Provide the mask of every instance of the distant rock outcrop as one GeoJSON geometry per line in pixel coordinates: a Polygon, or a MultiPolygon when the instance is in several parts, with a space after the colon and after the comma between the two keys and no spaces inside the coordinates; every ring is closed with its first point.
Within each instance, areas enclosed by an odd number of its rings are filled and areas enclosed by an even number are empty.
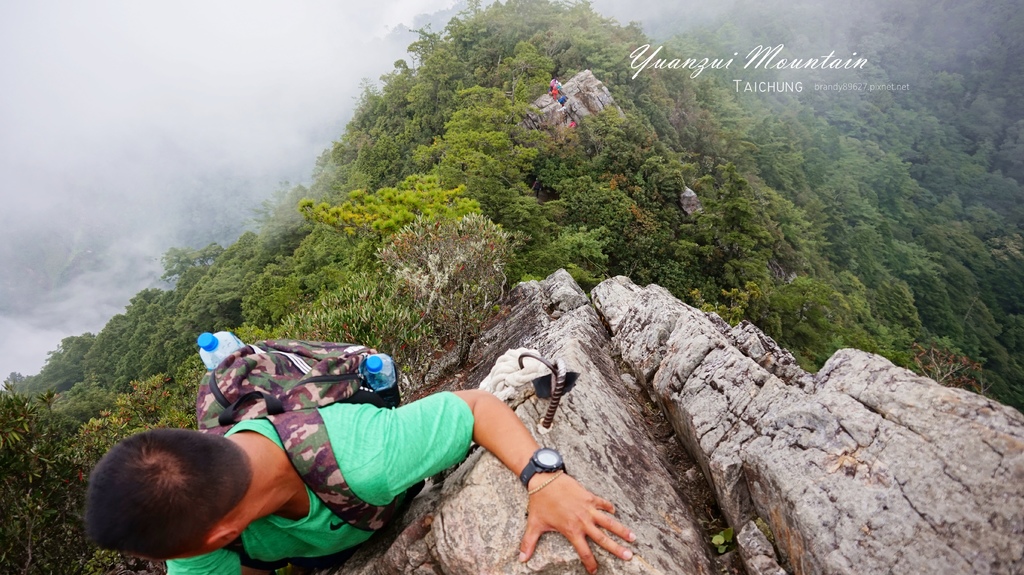
{"type": "Polygon", "coordinates": [[[579,123],[583,117],[596,114],[609,107],[614,107],[620,115],[625,115],[614,101],[608,89],[589,69],[578,73],[563,84],[562,92],[568,97],[564,107],[555,101],[549,93],[537,98],[532,104],[536,111],[529,113],[521,124],[527,128],[538,129],[543,126],[568,125],[573,122],[579,123]]]}
{"type": "Polygon", "coordinates": [[[694,213],[703,211],[702,205],[696,193],[688,187],[680,194],[678,202],[680,208],[687,215],[691,215],[694,213]]]}
{"type": "MultiPolygon", "coordinates": [[[[717,316],[687,306],[658,286],[639,287],[621,276],[601,283],[588,296],[561,270],[543,281],[520,284],[511,294],[508,313],[480,337],[472,353],[474,366],[459,376],[471,387],[481,382],[505,350],[529,346],[581,373],[576,389],[564,398],[553,427],[540,441],[563,451],[570,470],[584,485],[616,504],[619,518],[637,533],[632,562],[622,562],[597,549],[602,573],[799,575],[822,574],[1020,574],[1024,568],[1024,416],[1011,408],[966,391],[943,387],[865,351],[839,350],[816,375],[801,370],[792,355],[747,322],[733,328],[717,316]],[[704,505],[695,490],[702,486],[713,493],[724,518],[735,531],[736,551],[719,556],[702,527],[704,505]],[[650,428],[652,411],[645,394],[655,402],[695,462],[690,469],[665,455],[665,439],[650,428]]],[[[516,559],[525,524],[526,496],[514,476],[487,452],[477,451],[440,485],[420,496],[398,522],[377,536],[336,574],[376,574],[585,573],[572,547],[559,535],[544,535],[535,557],[525,566],[516,559]]],[[[547,402],[527,391],[518,395],[516,412],[534,434],[547,402]]]]}

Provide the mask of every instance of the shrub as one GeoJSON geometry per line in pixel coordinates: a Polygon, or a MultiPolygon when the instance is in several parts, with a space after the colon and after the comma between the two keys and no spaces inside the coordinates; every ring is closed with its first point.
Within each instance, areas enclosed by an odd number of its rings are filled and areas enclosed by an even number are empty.
{"type": "Polygon", "coordinates": [[[36,574],[65,573],[107,573],[113,565],[126,563],[115,553],[98,551],[85,535],[81,519],[89,472],[101,456],[116,442],[129,435],[156,427],[195,427],[194,403],[201,365],[197,356],[184,362],[175,379],[159,375],[131,383],[131,392],[115,395],[104,394],[100,402],[88,394],[70,394],[60,403],[52,390],[34,398],[9,391],[0,391],[0,491],[0,561],[5,573],[36,574]],[[66,411],[85,414],[97,405],[111,405],[79,428],[66,411]]]}
{"type": "Polygon", "coordinates": [[[274,337],[356,343],[369,346],[391,355],[414,381],[420,380],[427,367],[426,363],[435,346],[433,334],[409,301],[397,292],[391,278],[370,273],[351,276],[341,287],[324,295],[307,307],[284,318],[282,323],[274,332],[274,337]]]}
{"type": "Polygon", "coordinates": [[[457,351],[460,362],[465,359],[472,341],[503,295],[507,283],[504,271],[516,247],[523,239],[520,234],[507,232],[481,214],[470,214],[458,220],[429,220],[421,217],[394,235],[388,245],[379,251],[379,256],[403,293],[411,297],[422,318],[446,348],[452,347],[457,351]]]}
{"type": "Polygon", "coordinates": [[[0,490],[0,562],[6,572],[23,574],[70,573],[82,568],[92,551],[92,546],[85,537],[78,518],[84,498],[89,463],[70,441],[51,409],[56,398],[52,391],[35,398],[8,392],[0,392],[0,490]]]}

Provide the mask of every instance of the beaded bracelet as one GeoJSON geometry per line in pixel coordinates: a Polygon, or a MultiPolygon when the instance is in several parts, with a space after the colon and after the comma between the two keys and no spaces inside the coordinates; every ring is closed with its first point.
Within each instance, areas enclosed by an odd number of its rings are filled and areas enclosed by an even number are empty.
{"type": "Polygon", "coordinates": [[[532,496],[534,494],[538,492],[550,484],[561,475],[563,474],[564,470],[559,470],[555,475],[542,484],[536,488],[532,490],[528,491],[528,496],[532,496]]]}

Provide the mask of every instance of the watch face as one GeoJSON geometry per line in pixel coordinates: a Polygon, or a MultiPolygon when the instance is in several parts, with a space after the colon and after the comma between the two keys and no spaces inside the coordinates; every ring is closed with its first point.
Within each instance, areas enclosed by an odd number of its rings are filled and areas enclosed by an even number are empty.
{"type": "Polygon", "coordinates": [[[553,468],[559,466],[561,463],[561,456],[556,451],[549,449],[541,449],[536,454],[536,459],[539,465],[545,468],[553,468]]]}

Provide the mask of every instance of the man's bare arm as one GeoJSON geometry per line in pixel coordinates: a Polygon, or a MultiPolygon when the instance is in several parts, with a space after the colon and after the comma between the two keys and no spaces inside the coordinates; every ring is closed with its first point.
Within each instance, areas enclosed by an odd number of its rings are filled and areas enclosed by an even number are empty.
{"type": "MultiPolygon", "coordinates": [[[[597,562],[587,541],[587,537],[611,553],[625,560],[631,559],[632,553],[604,531],[608,531],[627,541],[635,541],[635,535],[608,513],[614,513],[614,506],[609,502],[592,494],[571,477],[564,474],[553,479],[551,474],[537,473],[530,481],[529,489],[533,490],[549,481],[549,485],[530,496],[526,531],[520,547],[520,561],[527,561],[532,555],[541,534],[551,531],[561,532],[574,546],[588,572],[593,573],[597,571],[597,562]]],[[[532,455],[540,446],[511,409],[491,393],[479,389],[455,392],[470,406],[474,416],[473,439],[493,454],[517,476],[528,463],[532,455]]]]}

